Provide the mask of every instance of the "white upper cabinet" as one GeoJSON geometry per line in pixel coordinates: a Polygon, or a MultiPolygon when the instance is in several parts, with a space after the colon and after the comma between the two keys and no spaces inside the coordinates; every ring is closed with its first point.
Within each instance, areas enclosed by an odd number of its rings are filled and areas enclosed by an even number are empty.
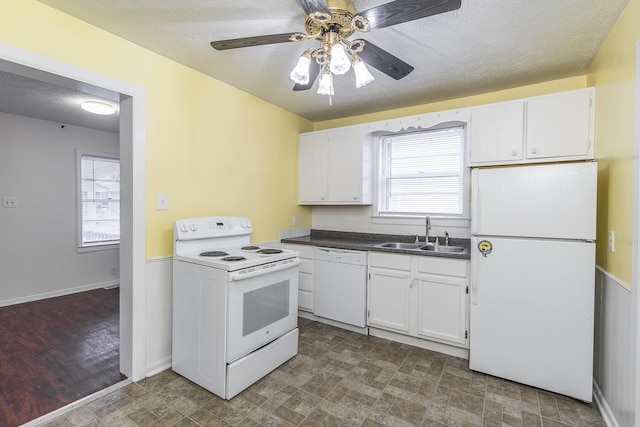
{"type": "Polygon", "coordinates": [[[357,127],[347,127],[338,129],[300,134],[299,145],[299,204],[372,204],[372,147],[371,140],[365,136],[363,128],[357,127]]]}
{"type": "Polygon", "coordinates": [[[580,91],[533,99],[527,102],[527,130],[526,134],[527,158],[532,159],[555,158],[593,158],[591,123],[591,91],[580,91]]]}
{"type": "Polygon", "coordinates": [[[470,140],[470,154],[471,164],[490,162],[510,162],[521,161],[523,157],[524,109],[524,102],[514,102],[492,105],[472,109],[471,115],[470,140]]]}
{"type": "Polygon", "coordinates": [[[593,159],[594,111],[595,90],[591,88],[509,102],[482,106],[473,108],[471,112],[469,147],[470,166],[530,163],[571,160],[593,159]]]}
{"type": "Polygon", "coordinates": [[[325,202],[328,196],[327,185],[327,158],[328,154],[327,145],[327,135],[323,133],[309,133],[307,134],[301,134],[299,138],[299,160],[298,164],[299,170],[298,174],[299,198],[299,203],[303,204],[311,202],[325,202]]]}

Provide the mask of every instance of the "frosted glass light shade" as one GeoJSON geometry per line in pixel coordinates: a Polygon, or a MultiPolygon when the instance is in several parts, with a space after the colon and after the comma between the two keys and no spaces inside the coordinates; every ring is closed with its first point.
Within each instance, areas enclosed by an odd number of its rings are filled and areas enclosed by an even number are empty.
{"type": "Polygon", "coordinates": [[[356,88],[362,87],[374,81],[374,76],[370,73],[365,64],[362,60],[356,60],[353,65],[356,82],[356,88]]]}
{"type": "Polygon", "coordinates": [[[82,109],[93,114],[102,115],[111,115],[115,114],[116,110],[113,106],[105,103],[93,101],[86,101],[81,104],[82,109]]]}
{"type": "Polygon", "coordinates": [[[289,77],[297,84],[305,85],[309,83],[309,78],[310,58],[307,54],[306,51],[299,59],[297,64],[291,72],[289,77]]]}
{"type": "Polygon", "coordinates": [[[325,95],[333,96],[334,94],[333,81],[333,77],[331,73],[328,69],[325,69],[321,75],[317,92],[318,94],[325,95]]]}
{"type": "Polygon", "coordinates": [[[336,43],[332,46],[331,51],[330,70],[333,74],[340,75],[345,74],[351,67],[351,61],[349,56],[347,55],[343,46],[341,43],[336,43]]]}

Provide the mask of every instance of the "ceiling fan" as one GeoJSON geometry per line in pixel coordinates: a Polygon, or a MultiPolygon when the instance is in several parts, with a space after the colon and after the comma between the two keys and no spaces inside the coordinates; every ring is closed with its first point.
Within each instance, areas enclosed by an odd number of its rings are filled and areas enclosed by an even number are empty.
{"type": "Polygon", "coordinates": [[[211,42],[211,46],[217,50],[224,50],[287,42],[298,42],[313,39],[321,41],[321,46],[307,49],[302,55],[290,75],[295,84],[293,91],[307,90],[312,87],[319,74],[322,74],[319,83],[318,94],[333,95],[332,75],[345,74],[352,66],[356,77],[356,87],[361,87],[374,80],[364,63],[399,81],[413,71],[414,67],[372,43],[361,39],[348,40],[356,32],[367,32],[459,9],[463,0],[397,0],[357,13],[350,0],[297,0],[306,15],[305,26],[306,33],[295,32],[224,40],[211,42]],[[315,59],[313,66],[311,58],[315,59]]]}

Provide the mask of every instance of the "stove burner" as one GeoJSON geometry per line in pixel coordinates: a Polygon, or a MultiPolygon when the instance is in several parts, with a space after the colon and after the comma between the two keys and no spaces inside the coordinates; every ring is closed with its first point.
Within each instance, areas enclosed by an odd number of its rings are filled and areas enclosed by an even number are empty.
{"type": "Polygon", "coordinates": [[[206,251],[201,253],[200,252],[200,256],[207,257],[221,257],[226,256],[229,254],[228,253],[221,251],[206,251]]]}
{"type": "Polygon", "coordinates": [[[280,249],[267,248],[265,249],[261,249],[257,252],[260,254],[269,255],[274,254],[278,254],[284,252],[280,249]]]}
{"type": "Polygon", "coordinates": [[[242,256],[228,256],[223,258],[222,257],[222,261],[226,261],[233,262],[242,261],[246,260],[246,258],[242,256]]]}
{"type": "Polygon", "coordinates": [[[253,246],[247,246],[241,247],[241,250],[249,251],[253,251],[261,249],[260,248],[259,246],[255,246],[251,245],[253,246]]]}

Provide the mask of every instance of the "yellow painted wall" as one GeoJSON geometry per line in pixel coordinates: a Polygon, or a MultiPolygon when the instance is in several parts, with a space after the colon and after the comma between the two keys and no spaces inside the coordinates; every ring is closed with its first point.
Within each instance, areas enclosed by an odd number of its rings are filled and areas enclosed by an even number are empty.
{"type": "Polygon", "coordinates": [[[315,122],[314,131],[336,127],[352,125],[383,120],[427,113],[467,107],[498,102],[549,94],[551,93],[586,88],[586,78],[583,74],[578,76],[535,84],[477,95],[404,108],[369,114],[319,122],[315,122]]]}
{"type": "Polygon", "coordinates": [[[634,44],[640,33],[640,0],[631,0],[598,55],[587,76],[579,76],[484,94],[370,114],[314,123],[308,121],[200,73],[32,0],[0,0],[0,41],[145,87],[148,95],[147,138],[147,257],[152,258],[171,254],[171,228],[174,219],[190,216],[215,214],[249,216],[254,222],[254,242],[277,239],[279,230],[291,227],[292,215],[298,215],[300,227],[311,225],[311,208],[297,206],[297,134],[303,132],[540,95],[595,85],[597,89],[596,153],[601,165],[598,242],[606,242],[606,229],[616,230],[616,253],[606,253],[606,245],[598,244],[598,264],[627,283],[631,282],[631,203],[633,142],[634,44]],[[169,211],[161,212],[155,209],[157,193],[166,193],[169,197],[169,211]]]}
{"type": "Polygon", "coordinates": [[[598,265],[630,286],[632,281],[633,172],[635,115],[636,43],[640,37],[640,0],[629,0],[628,4],[599,51],[587,75],[587,83],[597,88],[595,154],[599,163],[598,202],[597,259],[598,265]],[[615,252],[609,252],[607,246],[607,234],[609,229],[616,232],[615,252]]]}
{"type": "Polygon", "coordinates": [[[253,241],[277,240],[281,229],[291,228],[293,215],[298,215],[300,227],[311,225],[311,209],[297,205],[297,151],[298,133],[312,130],[312,123],[232,87],[33,0],[0,0],[0,41],[146,88],[147,92],[147,139],[146,252],[148,258],[172,255],[172,222],[178,218],[202,215],[237,215],[251,218],[254,225],[253,241]],[[156,211],[157,193],[168,193],[169,211],[156,211]]]}

